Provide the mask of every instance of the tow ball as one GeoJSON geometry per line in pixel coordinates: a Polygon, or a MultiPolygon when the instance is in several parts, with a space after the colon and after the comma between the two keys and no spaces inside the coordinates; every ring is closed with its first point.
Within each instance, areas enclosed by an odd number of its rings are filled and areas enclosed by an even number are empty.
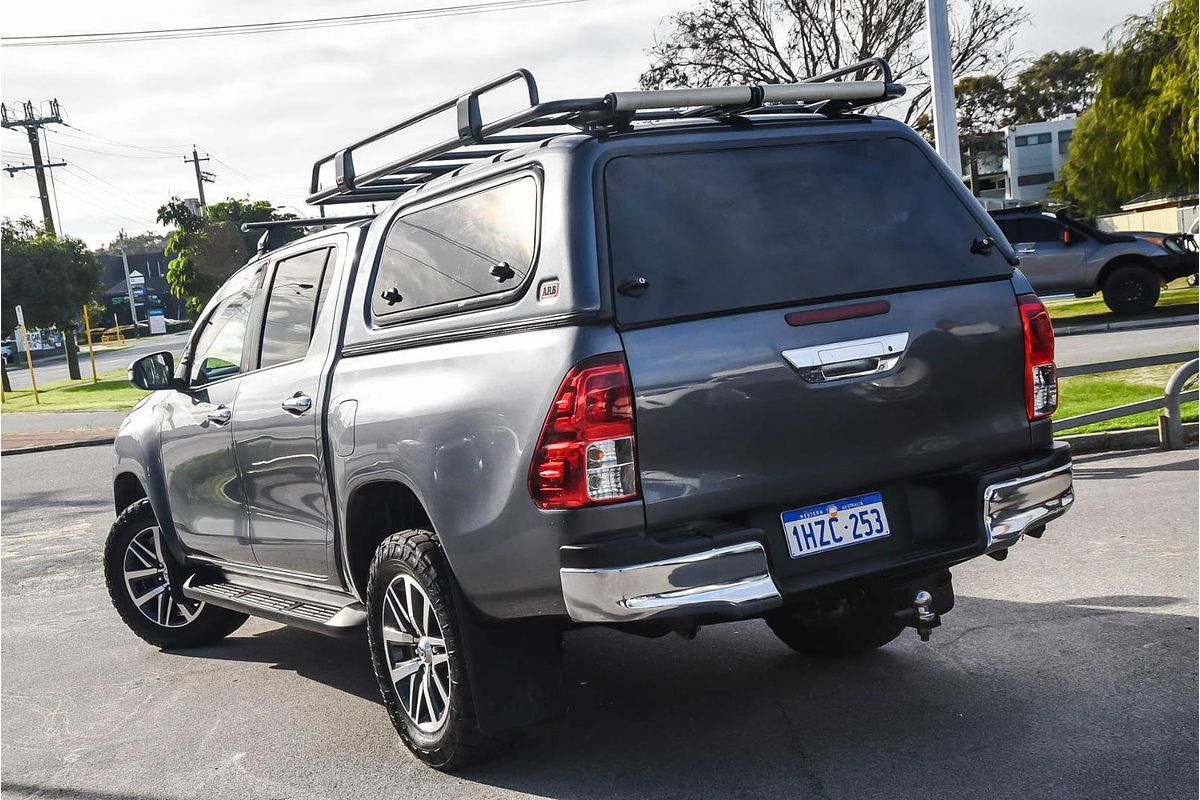
{"type": "Polygon", "coordinates": [[[933,628],[939,626],[941,621],[939,615],[933,611],[931,607],[933,599],[929,591],[921,590],[914,595],[913,604],[916,620],[915,626],[921,640],[926,643],[929,639],[933,628]]]}

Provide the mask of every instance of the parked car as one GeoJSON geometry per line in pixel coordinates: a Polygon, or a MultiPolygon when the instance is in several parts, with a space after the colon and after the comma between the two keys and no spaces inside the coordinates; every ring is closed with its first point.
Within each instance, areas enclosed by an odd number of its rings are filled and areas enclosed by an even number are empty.
{"type": "Polygon", "coordinates": [[[16,350],[16,349],[14,340],[3,340],[0,344],[0,356],[5,364],[11,364],[16,350]]]}
{"type": "Polygon", "coordinates": [[[1116,314],[1127,315],[1145,313],[1157,304],[1162,287],[1169,281],[1197,273],[1197,254],[1195,240],[1190,234],[1136,233],[1117,233],[1105,232],[1061,212],[1056,215],[1025,207],[1021,209],[1005,209],[991,212],[1005,236],[1015,246],[1020,259],[1020,268],[1039,294],[1075,293],[1081,297],[1101,291],[1106,305],[1116,314]]]}
{"type": "Polygon", "coordinates": [[[135,634],[161,649],[206,646],[233,632],[252,614],[332,635],[367,636],[386,711],[407,748],[431,766],[449,770],[498,751],[517,731],[562,713],[561,634],[595,624],[650,637],[736,619],[763,618],[784,644],[803,654],[841,658],[885,646],[910,626],[926,639],[954,604],[951,568],[985,554],[997,560],[1068,510],[1074,500],[1069,446],[1053,442],[1050,417],[1057,403],[1053,326],[999,229],[920,136],[897,121],[847,112],[901,94],[885,63],[872,61],[882,80],[610,94],[603,98],[538,102],[532,76],[520,70],[433,108],[458,113],[452,140],[378,167],[354,162],[384,131],[315,164],[311,204],[392,200],[377,215],[249,225],[265,230],[260,254],[225,283],[205,309],[177,366],[165,351],[132,362],[130,382],[152,392],[126,418],[115,441],[115,520],[103,564],[113,605],[135,634]],[[529,91],[531,108],[492,123],[479,119],[479,96],[516,81],[529,91]],[[330,226],[276,248],[280,225],[330,226]],[[317,183],[332,162],[335,183],[317,183]]]}

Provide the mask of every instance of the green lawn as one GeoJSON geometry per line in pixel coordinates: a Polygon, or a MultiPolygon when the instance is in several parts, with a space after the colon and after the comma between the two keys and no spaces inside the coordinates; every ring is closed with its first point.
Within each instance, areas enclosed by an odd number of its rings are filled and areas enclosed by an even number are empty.
{"type": "Polygon", "coordinates": [[[0,409],[4,412],[51,412],[117,410],[128,410],[147,393],[130,386],[124,370],[101,374],[98,383],[93,384],[89,378],[82,381],[58,381],[44,386],[39,384],[39,404],[35,404],[32,390],[20,390],[6,393],[5,401],[0,409]]]}
{"type": "MultiPolygon", "coordinates": [[[[1111,315],[1101,296],[1098,294],[1091,297],[1079,299],[1070,298],[1045,301],[1047,308],[1053,320],[1059,321],[1086,316],[1111,315]]],[[[1168,288],[1163,291],[1157,307],[1190,305],[1196,307],[1200,294],[1200,287],[1189,287],[1181,281],[1171,284],[1172,287],[1182,283],[1182,288],[1168,288]]]]}
{"type": "MultiPolygon", "coordinates": [[[[1175,364],[1101,374],[1069,377],[1060,379],[1060,406],[1053,418],[1060,419],[1155,397],[1162,395],[1167,380],[1180,365],[1175,364]]],[[[1162,411],[1157,410],[1076,428],[1061,433],[1080,433],[1117,430],[1156,425],[1162,411]]],[[[1198,403],[1192,402],[1183,404],[1183,418],[1186,423],[1198,420],[1198,403]]]]}

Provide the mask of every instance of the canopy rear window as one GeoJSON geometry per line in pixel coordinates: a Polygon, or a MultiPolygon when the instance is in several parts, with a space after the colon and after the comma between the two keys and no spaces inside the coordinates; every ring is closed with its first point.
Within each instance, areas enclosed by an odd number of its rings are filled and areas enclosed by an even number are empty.
{"type": "Polygon", "coordinates": [[[636,324],[764,306],[779,305],[1011,274],[1011,268],[996,248],[988,255],[971,255],[972,240],[989,235],[917,146],[899,138],[874,139],[617,157],[604,168],[611,265],[615,286],[644,277],[649,286],[640,296],[617,295],[617,316],[623,324],[636,324]]]}

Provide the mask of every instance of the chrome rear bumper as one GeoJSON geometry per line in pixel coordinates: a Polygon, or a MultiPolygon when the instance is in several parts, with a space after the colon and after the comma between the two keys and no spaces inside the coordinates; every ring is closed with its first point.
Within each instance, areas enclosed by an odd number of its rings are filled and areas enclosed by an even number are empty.
{"type": "Polygon", "coordinates": [[[1005,549],[1016,543],[1025,533],[1063,515],[1074,502],[1072,465],[1069,463],[1038,474],[1025,476],[988,486],[983,493],[983,518],[986,537],[986,553],[1005,549]]]}
{"type": "Polygon", "coordinates": [[[737,617],[751,616],[781,605],[781,597],[769,573],[766,552],[760,542],[752,541],[653,562],[606,568],[561,568],[560,575],[566,608],[572,620],[583,623],[626,622],[663,617],[714,613],[737,617]]]}

